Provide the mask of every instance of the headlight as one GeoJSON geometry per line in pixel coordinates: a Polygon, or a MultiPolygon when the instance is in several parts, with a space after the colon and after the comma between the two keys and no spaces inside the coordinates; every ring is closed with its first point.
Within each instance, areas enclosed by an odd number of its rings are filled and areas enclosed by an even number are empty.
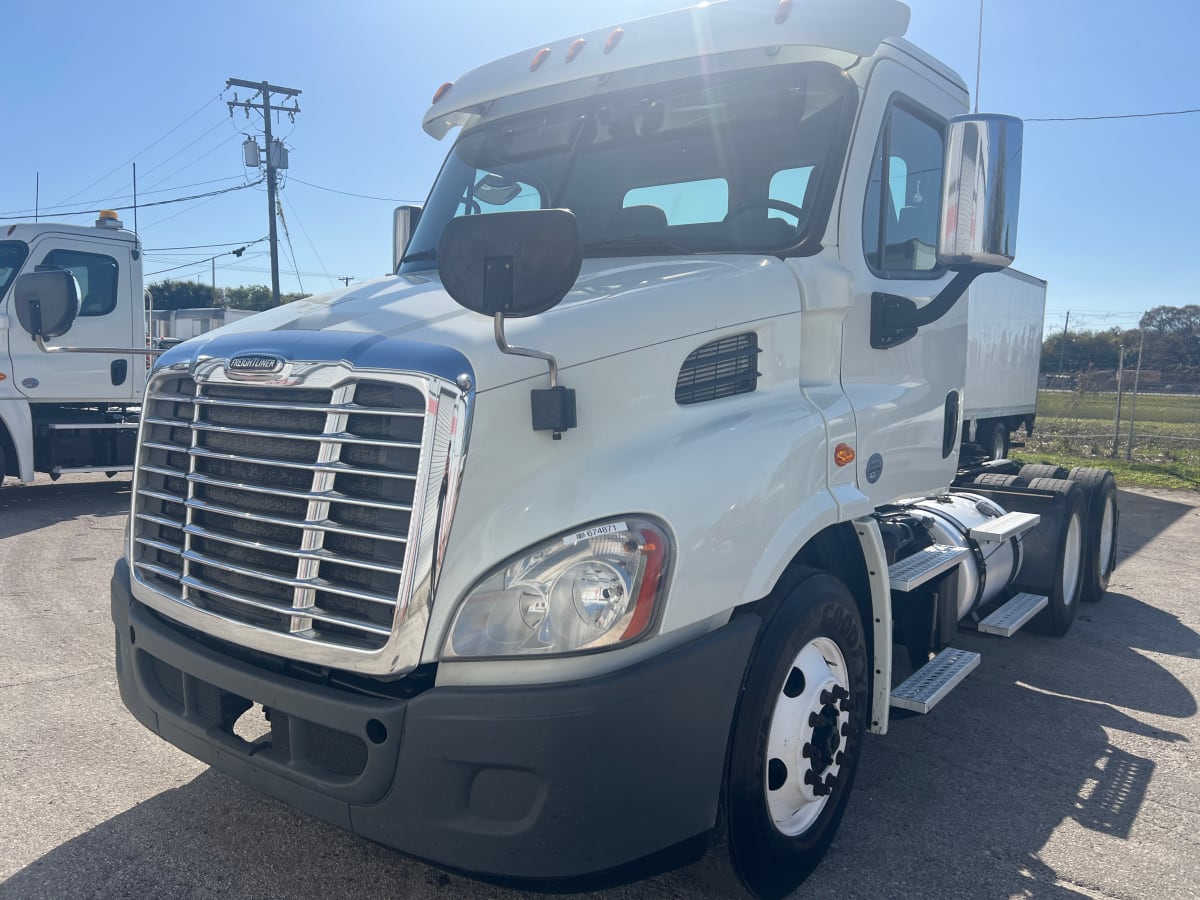
{"type": "Polygon", "coordinates": [[[664,530],[646,520],[628,518],[599,524],[572,534],[562,535],[513,558],[486,576],[468,593],[456,615],[442,653],[443,659],[561,654],[609,648],[636,640],[648,632],[665,585],[669,546],[664,530]]]}

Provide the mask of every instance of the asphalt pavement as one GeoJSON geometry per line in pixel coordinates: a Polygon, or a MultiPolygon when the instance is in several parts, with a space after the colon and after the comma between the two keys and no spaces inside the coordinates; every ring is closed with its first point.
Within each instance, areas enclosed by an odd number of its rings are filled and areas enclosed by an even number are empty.
{"type": "MultiPolygon", "coordinates": [[[[1009,640],[964,633],[955,645],[983,653],[981,667],[929,715],[895,722],[889,736],[869,738],[849,810],[829,856],[794,898],[1188,898],[1200,896],[1200,603],[1200,493],[1121,491],[1120,564],[1104,601],[1084,608],[1063,640],[1022,633],[1009,640]]],[[[0,898],[256,897],[305,898],[514,898],[546,896],[496,887],[411,860],[310,818],[214,772],[144,730],[122,707],[115,684],[107,582],[120,547],[129,499],[129,477],[78,476],[0,489],[0,898]]],[[[583,896],[602,898],[713,897],[684,873],[677,872],[583,896]]]]}

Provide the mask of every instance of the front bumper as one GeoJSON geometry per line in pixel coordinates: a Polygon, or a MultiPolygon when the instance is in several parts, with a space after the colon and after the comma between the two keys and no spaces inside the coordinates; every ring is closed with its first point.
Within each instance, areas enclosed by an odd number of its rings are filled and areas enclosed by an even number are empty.
{"type": "Polygon", "coordinates": [[[123,702],[144,725],[174,745],[231,776],[318,817],[383,844],[442,865],[490,876],[537,879],[571,878],[618,868],[704,833],[714,824],[729,732],[743,674],[759,624],[757,616],[741,616],[707,636],[626,669],[593,679],[563,684],[491,687],[434,687],[408,699],[377,698],[263,668],[215,650],[132,599],[127,565],[120,561],[111,582],[118,679],[123,702]],[[234,733],[233,723],[253,701],[270,710],[270,732],[251,744],[234,733]]]}

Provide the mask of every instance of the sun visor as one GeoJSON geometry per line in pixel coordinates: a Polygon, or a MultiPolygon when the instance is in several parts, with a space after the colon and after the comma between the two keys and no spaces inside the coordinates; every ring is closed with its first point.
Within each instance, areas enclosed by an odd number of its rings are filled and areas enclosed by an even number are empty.
{"type": "Polygon", "coordinates": [[[503,97],[586,79],[600,78],[613,72],[701,56],[781,46],[811,46],[870,57],[885,38],[904,36],[911,16],[908,6],[897,0],[716,0],[707,4],[665,13],[539,46],[480,67],[441,87],[423,120],[424,130],[439,140],[453,127],[468,124],[474,116],[484,114],[489,103],[503,97]]]}

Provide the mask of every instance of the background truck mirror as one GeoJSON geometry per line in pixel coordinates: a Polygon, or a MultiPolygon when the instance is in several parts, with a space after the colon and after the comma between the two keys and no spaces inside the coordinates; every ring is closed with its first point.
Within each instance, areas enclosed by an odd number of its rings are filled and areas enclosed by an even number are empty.
{"type": "Polygon", "coordinates": [[[580,270],[582,258],[581,242],[577,220],[568,209],[526,211],[457,217],[446,224],[439,244],[437,257],[444,287],[459,305],[488,316],[526,317],[539,314],[553,308],[573,286],[580,270]]]}
{"type": "Polygon", "coordinates": [[[18,320],[23,329],[36,338],[53,338],[65,334],[71,327],[79,312],[80,304],[80,289],[75,277],[68,270],[56,268],[45,271],[37,271],[20,276],[15,284],[14,299],[18,320]]]}
{"type": "Polygon", "coordinates": [[[1000,115],[971,115],[952,118],[948,129],[939,239],[937,256],[940,264],[955,271],[974,266],[991,271],[1009,266],[1015,258],[1021,172],[1023,127],[1020,118],[1000,115]]]}

